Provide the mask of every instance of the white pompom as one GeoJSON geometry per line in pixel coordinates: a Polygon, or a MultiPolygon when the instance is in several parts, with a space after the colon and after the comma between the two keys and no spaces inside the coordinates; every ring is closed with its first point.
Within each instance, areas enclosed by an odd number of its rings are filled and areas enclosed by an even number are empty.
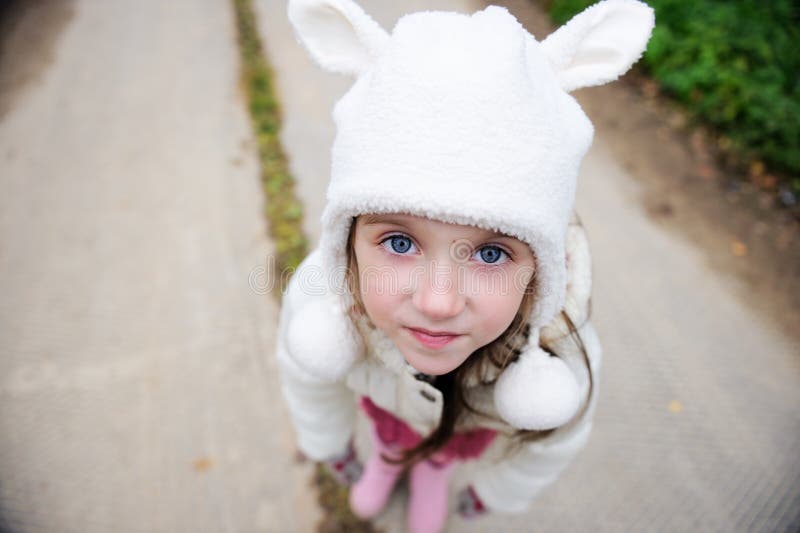
{"type": "Polygon", "coordinates": [[[328,299],[322,299],[305,304],[291,319],[287,334],[287,343],[289,352],[295,361],[314,377],[327,381],[336,381],[344,377],[354,363],[363,353],[363,342],[351,321],[342,311],[335,301],[328,299]]]}
{"type": "Polygon", "coordinates": [[[500,416],[515,428],[533,430],[541,430],[555,428],[567,423],[577,412],[580,402],[580,395],[578,383],[569,368],[561,359],[551,356],[537,346],[531,347],[522,353],[517,361],[504,370],[496,382],[494,390],[494,402],[500,416]]]}

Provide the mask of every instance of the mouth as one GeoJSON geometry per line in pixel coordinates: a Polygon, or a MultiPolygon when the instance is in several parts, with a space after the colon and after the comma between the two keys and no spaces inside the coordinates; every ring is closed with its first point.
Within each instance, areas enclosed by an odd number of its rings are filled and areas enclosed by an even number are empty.
{"type": "Polygon", "coordinates": [[[408,327],[407,329],[413,337],[424,346],[435,349],[443,347],[461,336],[461,334],[444,331],[432,331],[419,328],[412,328],[408,327]]]}

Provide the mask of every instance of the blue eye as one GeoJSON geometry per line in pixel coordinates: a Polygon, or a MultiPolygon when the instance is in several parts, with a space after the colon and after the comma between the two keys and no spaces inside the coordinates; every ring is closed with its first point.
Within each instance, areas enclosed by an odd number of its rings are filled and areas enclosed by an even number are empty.
{"type": "Polygon", "coordinates": [[[380,243],[390,251],[399,254],[405,254],[414,246],[412,242],[408,237],[400,235],[394,235],[396,236],[391,236],[380,243]]]}
{"type": "Polygon", "coordinates": [[[485,246],[479,249],[476,253],[480,260],[488,264],[496,264],[500,262],[506,262],[504,261],[500,261],[504,255],[507,259],[508,254],[498,246],[488,245],[490,246],[485,246]]]}

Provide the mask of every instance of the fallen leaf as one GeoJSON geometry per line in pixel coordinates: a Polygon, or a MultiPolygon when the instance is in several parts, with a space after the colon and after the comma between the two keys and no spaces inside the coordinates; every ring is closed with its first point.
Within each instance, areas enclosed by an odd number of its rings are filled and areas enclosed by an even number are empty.
{"type": "Polygon", "coordinates": [[[778,184],[777,179],[774,175],[770,174],[764,174],[760,176],[758,183],[761,188],[769,190],[774,190],[778,184]]]}
{"type": "Polygon", "coordinates": [[[749,172],[752,177],[756,178],[760,176],[764,173],[765,167],[762,161],[753,161],[750,165],[749,172]]]}
{"type": "Polygon", "coordinates": [[[642,89],[646,96],[653,98],[658,95],[659,89],[657,82],[650,80],[645,80],[642,84],[642,89]]]}
{"type": "Polygon", "coordinates": [[[195,471],[200,472],[205,472],[209,470],[212,466],[213,462],[210,458],[206,457],[202,457],[195,460],[192,464],[195,471]]]}
{"type": "Polygon", "coordinates": [[[667,217],[674,215],[674,210],[673,205],[666,201],[661,201],[649,210],[656,216],[667,217]]]}
{"type": "Polygon", "coordinates": [[[714,168],[710,165],[706,164],[698,165],[696,172],[701,178],[706,179],[711,179],[716,176],[716,172],[714,168]]]}
{"type": "Polygon", "coordinates": [[[668,410],[673,413],[678,413],[682,411],[683,410],[683,406],[681,402],[677,400],[673,400],[669,403],[668,408],[668,410]]]}
{"type": "Polygon", "coordinates": [[[745,256],[747,253],[747,245],[740,241],[731,241],[731,252],[734,256],[739,257],[745,256]]]}

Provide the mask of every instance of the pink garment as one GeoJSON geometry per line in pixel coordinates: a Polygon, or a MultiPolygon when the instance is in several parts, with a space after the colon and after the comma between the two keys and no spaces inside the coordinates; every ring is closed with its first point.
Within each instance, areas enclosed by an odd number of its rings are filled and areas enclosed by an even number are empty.
{"type": "MultiPolygon", "coordinates": [[[[384,443],[395,445],[402,449],[409,449],[416,446],[423,438],[404,422],[389,412],[377,406],[368,397],[362,396],[360,404],[362,408],[372,421],[379,437],[384,443]]],[[[496,436],[496,431],[482,428],[463,432],[457,432],[451,438],[436,454],[437,460],[447,462],[453,459],[465,460],[479,458],[496,436]]]]}
{"type": "Polygon", "coordinates": [[[403,465],[389,463],[385,461],[383,457],[393,457],[395,450],[392,445],[384,443],[373,426],[371,433],[373,447],[370,455],[364,466],[363,476],[351,487],[349,498],[350,508],[355,515],[364,520],[377,516],[384,508],[397,481],[404,470],[403,465]]]}

